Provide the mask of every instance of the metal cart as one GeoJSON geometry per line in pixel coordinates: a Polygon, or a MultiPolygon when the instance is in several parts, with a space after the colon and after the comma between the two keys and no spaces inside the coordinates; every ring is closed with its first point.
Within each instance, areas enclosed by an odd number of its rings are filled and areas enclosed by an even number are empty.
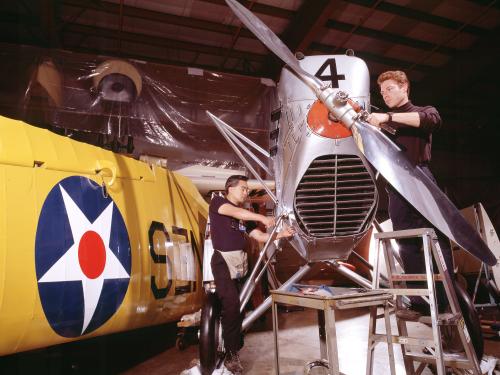
{"type": "Polygon", "coordinates": [[[335,322],[335,310],[342,310],[361,307],[368,307],[375,310],[381,306],[384,310],[387,338],[391,367],[391,374],[395,374],[394,363],[394,354],[392,344],[392,336],[389,317],[389,302],[394,296],[382,290],[373,290],[346,288],[333,288],[333,287],[293,284],[286,291],[277,290],[271,291],[272,297],[272,307],[275,353],[275,367],[276,375],[280,374],[278,334],[278,304],[285,304],[299,306],[318,310],[318,323],[321,359],[308,362],[305,366],[305,375],[313,368],[319,366],[329,369],[329,373],[333,375],[340,375],[335,322]]]}

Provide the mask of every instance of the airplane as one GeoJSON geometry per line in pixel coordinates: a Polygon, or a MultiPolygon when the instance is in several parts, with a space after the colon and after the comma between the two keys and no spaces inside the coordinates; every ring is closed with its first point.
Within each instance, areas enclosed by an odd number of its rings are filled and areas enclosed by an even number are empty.
{"type": "MultiPolygon", "coordinates": [[[[0,252],[0,357],[46,347],[177,321],[201,310],[203,296],[202,275],[203,252],[208,206],[202,195],[214,190],[221,190],[229,173],[245,173],[212,167],[191,166],[171,171],[164,157],[130,154],[134,144],[129,137],[112,132],[102,137],[87,131],[97,128],[104,122],[111,127],[119,125],[137,128],[138,116],[128,116],[120,111],[134,109],[136,99],[141,98],[140,108],[151,114],[143,93],[162,82],[143,79],[146,74],[127,60],[108,59],[89,70],[87,80],[66,73],[83,61],[88,68],[87,56],[79,56],[67,62],[67,55],[51,51],[55,59],[40,58],[40,63],[30,75],[22,114],[8,106],[1,109],[7,116],[0,116],[0,169],[2,174],[0,252]],[[80,110],[90,102],[92,106],[87,116],[80,110]],[[82,124],[86,132],[78,133],[78,124],[82,124]],[[25,118],[31,121],[20,121],[12,118],[25,118]],[[75,81],[84,82],[80,87],[75,81]]],[[[267,181],[268,186],[273,187],[274,181],[267,181]]],[[[20,99],[11,94],[13,101],[20,99]]]]}
{"type": "MultiPolygon", "coordinates": [[[[92,146],[7,118],[1,118],[2,145],[0,152],[5,188],[1,202],[4,227],[0,266],[0,328],[2,332],[0,355],[4,355],[176,320],[185,314],[197,311],[201,306],[203,295],[201,284],[201,252],[207,215],[207,206],[190,180],[177,173],[92,146]],[[6,140],[19,139],[15,144],[6,140]],[[117,238],[107,243],[106,238],[117,238]],[[14,179],[15,184],[6,184],[14,179]]],[[[325,253],[310,252],[307,236],[299,235],[295,240],[299,249],[313,261],[320,261],[325,253]]],[[[367,167],[365,155],[352,148],[366,172],[373,181],[373,171],[367,167]]],[[[282,197],[286,188],[283,184],[289,174],[283,169],[282,185],[277,187],[277,196],[282,197]]],[[[278,150],[274,157],[275,163],[293,162],[278,150]]],[[[343,251],[348,252],[353,248],[343,244],[332,263],[336,265],[343,251]]],[[[371,212],[356,238],[361,238],[373,216],[371,212]]],[[[288,281],[297,280],[309,270],[308,265],[288,281]]],[[[361,94],[357,100],[368,109],[369,102],[361,94]]],[[[277,137],[279,143],[284,142],[286,133],[282,131],[277,137]]],[[[308,222],[297,220],[295,225],[305,228],[308,222]]],[[[282,120],[297,113],[282,112],[282,120]]],[[[322,117],[325,110],[317,103],[316,107],[322,117]]],[[[342,138],[352,145],[353,136],[342,138]]],[[[345,135],[345,128],[336,128],[339,133],[345,135]]],[[[325,69],[318,75],[326,79],[325,69]]],[[[290,145],[300,145],[296,138],[290,145]]],[[[54,101],[62,99],[59,92],[54,101]]],[[[358,277],[343,270],[354,279],[358,277]]],[[[308,92],[299,86],[300,93],[308,92]]],[[[259,310],[265,311],[266,303],[259,310]]],[[[357,279],[361,284],[367,280],[357,279]]]]}
{"type": "MultiPolygon", "coordinates": [[[[303,276],[315,262],[326,262],[336,265],[335,269],[363,287],[371,288],[370,282],[337,263],[348,258],[356,244],[364,237],[374,221],[378,198],[375,180],[377,174],[381,175],[432,224],[462,248],[489,266],[494,266],[497,262],[495,255],[447,197],[419,168],[412,165],[397,146],[381,131],[370,126],[366,121],[370,109],[369,94],[369,74],[365,62],[351,55],[309,56],[294,55],[270,29],[249,10],[235,0],[226,0],[227,4],[244,25],[271,51],[285,63],[278,85],[280,107],[273,111],[274,125],[271,135],[274,145],[268,153],[240,134],[221,118],[208,111],[207,115],[256,179],[261,178],[251,163],[257,164],[276,180],[276,193],[263,186],[275,204],[276,226],[261,252],[240,293],[241,308],[243,312],[256,283],[277,251],[273,241],[277,228],[284,221],[298,232],[289,242],[307,263],[277,289],[284,290],[303,276]],[[273,162],[273,170],[266,168],[267,161],[273,162]],[[262,161],[257,154],[263,155],[266,160],[262,161]]],[[[202,374],[211,374],[224,350],[220,338],[219,307],[215,292],[216,286],[208,284],[207,295],[202,312],[200,339],[200,361],[202,374]]],[[[464,291],[458,289],[457,293],[478,359],[482,359],[483,347],[479,321],[470,299],[464,291]]],[[[270,297],[245,316],[242,326],[244,331],[271,306],[270,297]]]]}
{"type": "Polygon", "coordinates": [[[152,165],[9,118],[0,117],[0,169],[3,181],[0,197],[1,222],[0,273],[0,356],[178,320],[184,315],[200,310],[203,294],[201,270],[203,245],[208,206],[189,178],[156,165],[152,165]]]}
{"type": "MultiPolygon", "coordinates": [[[[163,83],[146,76],[148,65],[142,62],[135,64],[130,60],[100,58],[94,68],[90,68],[87,56],[71,56],[51,50],[49,59],[42,51],[25,48],[20,52],[13,46],[8,52],[22,60],[26,51],[30,62],[25,73],[30,76],[22,99],[9,92],[8,100],[25,102],[21,112],[15,106],[3,105],[0,120],[0,168],[2,175],[0,251],[0,357],[65,343],[177,321],[200,310],[204,294],[202,286],[203,252],[208,206],[202,195],[212,190],[221,190],[230,170],[211,167],[188,167],[172,171],[165,158],[131,152],[134,147],[142,147],[126,132],[131,129],[137,132],[141,121],[141,109],[148,116],[156,112],[149,106],[153,101],[147,96],[163,83]],[[96,131],[103,123],[112,130],[108,134],[96,131]],[[31,70],[32,55],[38,56],[40,64],[31,70]],[[80,124],[84,131],[78,132],[80,124]]],[[[166,151],[158,156],[182,156],[182,150],[164,147],[166,151]]],[[[177,71],[182,68],[167,67],[177,71]]]]}

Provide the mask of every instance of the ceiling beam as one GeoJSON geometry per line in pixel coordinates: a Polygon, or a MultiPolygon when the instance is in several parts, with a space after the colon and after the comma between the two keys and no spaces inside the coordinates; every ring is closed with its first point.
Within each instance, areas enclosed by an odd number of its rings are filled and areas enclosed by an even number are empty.
{"type": "MultiPolygon", "coordinates": [[[[482,6],[486,6],[490,5],[493,1],[491,0],[468,0],[478,5],[482,6]]],[[[500,2],[496,0],[495,0],[493,5],[492,6],[498,9],[500,9],[500,2]]]]}
{"type": "Polygon", "coordinates": [[[292,52],[305,51],[316,38],[321,30],[324,30],[326,24],[330,16],[335,8],[338,7],[339,1],[337,0],[316,0],[312,2],[304,2],[281,37],[282,41],[287,45],[292,52]]]}
{"type": "MultiPolygon", "coordinates": [[[[419,49],[430,50],[435,47],[435,44],[390,33],[360,26],[358,26],[354,34],[368,37],[374,39],[385,41],[390,43],[399,44],[419,49]]],[[[356,25],[329,19],[326,24],[327,28],[344,32],[349,33],[356,25]]],[[[441,45],[439,52],[449,55],[454,55],[459,50],[441,45]]]]}
{"type": "MultiPolygon", "coordinates": [[[[386,2],[382,2],[377,6],[377,10],[403,17],[409,18],[414,20],[428,23],[454,30],[456,30],[462,27],[463,23],[443,17],[430,14],[429,13],[406,7],[386,2]]],[[[490,32],[486,29],[471,25],[467,25],[462,31],[477,36],[483,36],[490,32]]],[[[373,0],[349,0],[349,2],[365,7],[371,7],[373,0]]]]}
{"type": "MultiPolygon", "coordinates": [[[[432,24],[454,30],[460,29],[462,23],[451,19],[430,14],[429,13],[383,1],[377,5],[377,10],[396,15],[432,24]]],[[[257,3],[252,8],[252,12],[264,14],[281,18],[291,19],[295,15],[295,11],[285,9],[257,3]]],[[[462,31],[478,36],[483,36],[490,32],[486,29],[471,25],[469,25],[462,31]]],[[[365,7],[371,8],[376,0],[343,0],[346,4],[353,3],[365,7]]],[[[482,6],[487,6],[493,1],[489,0],[469,0],[482,6]]],[[[222,5],[226,5],[224,0],[199,0],[204,2],[222,5]]],[[[249,0],[239,0],[243,5],[248,6],[249,0]]],[[[498,0],[493,6],[499,7],[498,0]]]]}
{"type": "MultiPolygon", "coordinates": [[[[283,8],[268,5],[260,3],[253,3],[252,8],[252,12],[266,15],[281,18],[290,19],[294,16],[296,12],[294,11],[283,8]]],[[[198,0],[200,1],[213,4],[220,5],[224,7],[229,10],[228,6],[224,0],[198,0]]],[[[244,7],[248,8],[251,2],[250,0],[238,0],[244,7]]],[[[309,3],[313,3],[312,1],[309,3]]]]}
{"type": "MultiPolygon", "coordinates": [[[[103,38],[119,40],[120,37],[123,41],[142,44],[158,46],[195,52],[218,56],[223,56],[225,49],[223,48],[201,44],[171,39],[150,35],[140,34],[123,31],[121,33],[115,29],[79,24],[66,25],[65,32],[69,33],[84,34],[99,38],[103,38]]],[[[233,49],[230,54],[230,57],[263,63],[266,59],[266,55],[236,50],[233,49]]]]}
{"type": "MultiPolygon", "coordinates": [[[[307,51],[306,45],[310,44],[323,26],[340,31],[350,32],[355,25],[331,20],[329,16],[334,8],[338,5],[338,1],[329,2],[325,0],[313,2],[313,8],[310,3],[305,12],[290,12],[289,14],[296,15],[295,19],[299,27],[288,27],[290,42],[284,36],[283,39],[292,51],[300,50],[307,51]],[[311,25],[311,30],[306,29],[307,24],[311,25]]],[[[166,23],[230,35],[234,35],[239,28],[231,25],[225,25],[203,20],[157,12],[129,6],[123,6],[123,15],[131,17],[135,17],[157,22],[166,23]]],[[[373,38],[378,38],[393,43],[408,45],[415,48],[429,50],[434,44],[405,37],[364,27],[357,27],[356,34],[362,35],[373,38]]],[[[69,6],[82,7],[114,14],[119,10],[119,5],[110,3],[97,3],[80,0],[65,0],[64,4],[69,6]]],[[[383,63],[387,65],[397,62],[399,67],[408,67],[408,62],[401,66],[402,62],[395,59],[389,59],[367,53],[363,55],[375,62],[383,63]]],[[[273,76],[277,70],[276,66],[282,66],[273,58],[274,64],[270,63],[261,73],[266,76],[273,76]]],[[[314,43],[314,50],[324,53],[331,53],[335,48],[324,46],[318,43],[314,43]]],[[[256,39],[254,35],[246,28],[242,28],[239,36],[256,39]]],[[[451,55],[455,54],[457,50],[447,47],[441,47],[439,51],[451,55]]],[[[263,8],[269,16],[278,14],[273,7],[267,5],[263,8]]],[[[219,4],[225,6],[224,0],[203,0],[207,2],[219,4]]],[[[421,68],[416,69],[424,72],[428,71],[427,65],[421,68]]],[[[259,4],[255,2],[252,10],[259,4]]]]}
{"type": "MultiPolygon", "coordinates": [[[[208,31],[219,33],[227,35],[232,35],[237,30],[236,26],[222,24],[195,18],[176,15],[152,11],[147,9],[124,5],[123,8],[123,16],[142,19],[150,21],[208,31]]],[[[80,0],[65,0],[63,5],[104,12],[110,14],[117,14],[120,8],[119,4],[104,2],[97,3],[80,0]]],[[[241,36],[255,39],[252,33],[246,29],[241,29],[241,36]]]]}
{"type": "Polygon", "coordinates": [[[132,53],[126,50],[120,51],[118,49],[106,48],[107,47],[95,48],[83,47],[66,43],[66,47],[78,52],[96,55],[103,55],[111,57],[127,58],[155,63],[182,67],[187,69],[187,67],[198,68],[213,72],[217,72],[240,75],[257,77],[261,78],[261,75],[250,72],[246,72],[239,69],[232,69],[228,68],[222,69],[217,69],[217,67],[202,64],[192,63],[187,64],[186,61],[175,60],[166,58],[153,57],[149,55],[145,55],[136,53],[132,53]]]}
{"type": "MultiPolygon", "coordinates": [[[[299,51],[304,53],[315,39],[319,32],[324,29],[327,21],[335,8],[338,7],[339,0],[316,0],[312,2],[304,2],[300,8],[295,14],[287,28],[283,33],[281,37],[282,42],[294,53],[299,51]]],[[[279,72],[284,64],[282,61],[276,58],[270,58],[269,62],[263,69],[264,72],[273,77],[279,74],[279,72]]],[[[271,52],[270,56],[274,56],[271,52]]]]}
{"type": "MultiPolygon", "coordinates": [[[[335,21],[327,18],[332,12],[325,7],[333,7],[328,0],[316,0],[307,7],[313,6],[317,10],[304,10],[294,11],[258,3],[254,3],[251,11],[276,17],[292,19],[291,25],[283,37],[292,50],[307,49],[302,47],[311,42],[311,50],[322,53],[331,53],[337,47],[312,42],[319,31],[324,26],[341,31],[349,32],[354,25],[335,21]],[[305,27],[306,21],[310,23],[312,30],[305,27]],[[324,24],[322,18],[326,16],[324,24]],[[294,23],[299,26],[293,28],[294,23]]],[[[230,25],[224,25],[209,21],[164,13],[123,5],[123,15],[129,17],[140,18],[156,22],[166,23],[229,35],[233,35],[238,27],[230,25]]],[[[139,34],[127,33],[131,38],[133,42],[164,46],[190,51],[194,50],[212,55],[224,56],[225,49],[206,45],[144,35],[142,40],[139,34]],[[203,49],[197,50],[198,46],[203,49]]],[[[446,27],[459,27],[460,23],[441,17],[434,16],[424,17],[422,13],[416,10],[408,9],[383,2],[379,4],[376,9],[402,16],[426,21],[446,27]]],[[[357,27],[356,34],[422,49],[429,49],[430,43],[364,27],[357,27]]],[[[64,5],[117,14],[120,5],[102,1],[64,0],[64,5]]],[[[401,60],[383,57],[379,55],[359,52],[359,55],[369,61],[375,62],[394,67],[406,68],[409,63],[401,60]]],[[[262,62],[266,60],[265,55],[248,53],[241,51],[233,51],[235,58],[262,62]],[[247,54],[245,57],[239,54],[247,54]]],[[[453,56],[462,51],[442,46],[438,51],[453,56]]],[[[428,73],[438,69],[429,65],[420,65],[415,68],[422,72],[428,73]]],[[[198,0],[207,3],[220,5],[229,11],[224,0],[198,0]]],[[[357,4],[363,6],[372,6],[373,0],[351,0],[357,4]]],[[[239,36],[256,39],[249,30],[242,28],[239,36]]],[[[266,76],[271,76],[269,66],[259,73],[266,76]]],[[[489,2],[486,0],[478,0],[474,3],[489,2]]],[[[247,5],[251,2],[246,0],[241,3],[247,5]]],[[[338,5],[338,0],[330,2],[338,5]]],[[[480,29],[481,34],[486,30],[480,29]]],[[[71,27],[70,23],[64,27],[71,27]]]]}

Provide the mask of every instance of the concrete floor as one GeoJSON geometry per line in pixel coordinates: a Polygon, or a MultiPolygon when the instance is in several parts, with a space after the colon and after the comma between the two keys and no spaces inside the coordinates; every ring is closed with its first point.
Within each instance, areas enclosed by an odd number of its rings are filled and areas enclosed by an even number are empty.
{"type": "MultiPolygon", "coordinates": [[[[182,352],[175,348],[176,324],[169,324],[82,341],[0,358],[0,374],[17,375],[33,374],[42,375],[80,375],[84,374],[101,375],[119,374],[128,375],[177,375],[191,366],[192,361],[198,358],[198,347],[195,343],[182,352]]],[[[303,367],[306,362],[319,357],[319,347],[316,312],[312,310],[286,312],[280,312],[280,335],[281,375],[303,374],[303,367]]],[[[336,313],[340,370],[347,375],[365,374],[368,327],[368,315],[365,309],[355,309],[336,313]]],[[[246,335],[245,346],[240,353],[246,373],[258,375],[274,374],[274,357],[271,318],[270,313],[264,323],[260,322],[255,323],[251,332],[246,335]]],[[[380,343],[376,349],[374,374],[388,374],[388,359],[386,346],[380,343]]],[[[500,357],[500,339],[485,341],[485,353],[500,357]]],[[[430,329],[425,325],[414,323],[410,331],[411,335],[430,335],[430,329]]],[[[404,374],[400,349],[395,346],[397,373],[404,374]]],[[[383,331],[383,321],[379,320],[380,331],[383,331]]],[[[426,369],[423,374],[430,375],[430,371],[426,369]]],[[[319,371],[310,373],[317,375],[319,371]]]]}
{"type": "MultiPolygon", "coordinates": [[[[319,358],[319,347],[318,332],[316,324],[317,316],[316,311],[308,310],[287,313],[281,312],[279,317],[280,331],[280,347],[281,375],[303,374],[304,364],[309,361],[319,358]]],[[[368,315],[366,309],[355,309],[336,312],[340,372],[350,374],[365,374],[368,327],[368,315]]],[[[274,358],[272,325],[270,314],[265,323],[257,327],[245,337],[245,345],[240,354],[246,374],[274,374],[274,358]]],[[[132,375],[143,374],[152,375],[179,374],[185,369],[189,368],[198,356],[198,345],[193,345],[181,353],[173,347],[122,373],[124,375],[132,375]]],[[[387,346],[380,343],[376,349],[374,369],[374,374],[389,374],[387,346]]],[[[431,337],[431,331],[429,327],[419,323],[409,323],[409,336],[431,337]]],[[[485,354],[500,356],[500,342],[488,340],[485,343],[485,354]]],[[[405,374],[400,347],[395,345],[396,367],[397,374],[405,374]]],[[[379,332],[384,332],[383,320],[378,321],[379,332]]],[[[394,317],[391,320],[393,332],[397,332],[394,317]]],[[[422,374],[428,375],[433,373],[426,368],[422,374]]],[[[317,374],[322,373],[318,370],[312,372],[317,374]]]]}

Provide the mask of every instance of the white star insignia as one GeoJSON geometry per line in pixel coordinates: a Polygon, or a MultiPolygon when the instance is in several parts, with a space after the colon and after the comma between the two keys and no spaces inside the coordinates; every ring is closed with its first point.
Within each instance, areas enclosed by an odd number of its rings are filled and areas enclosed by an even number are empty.
{"type": "Polygon", "coordinates": [[[39,283],[74,281],[82,281],[84,301],[84,319],[81,333],[83,333],[88,326],[94,314],[102,291],[103,285],[105,279],[117,279],[130,278],[130,276],[124,268],[109,246],[113,209],[113,201],[106,207],[95,221],[91,223],[63,187],[59,185],[62,195],[73,237],[74,243],[67,251],[38,281],[39,283]],[[79,257],[79,247],[82,236],[90,231],[95,232],[103,242],[105,254],[100,257],[104,257],[104,264],[101,272],[98,264],[96,277],[90,278],[86,274],[84,269],[86,265],[95,266],[86,259],[85,264],[81,263],[79,257]]]}

